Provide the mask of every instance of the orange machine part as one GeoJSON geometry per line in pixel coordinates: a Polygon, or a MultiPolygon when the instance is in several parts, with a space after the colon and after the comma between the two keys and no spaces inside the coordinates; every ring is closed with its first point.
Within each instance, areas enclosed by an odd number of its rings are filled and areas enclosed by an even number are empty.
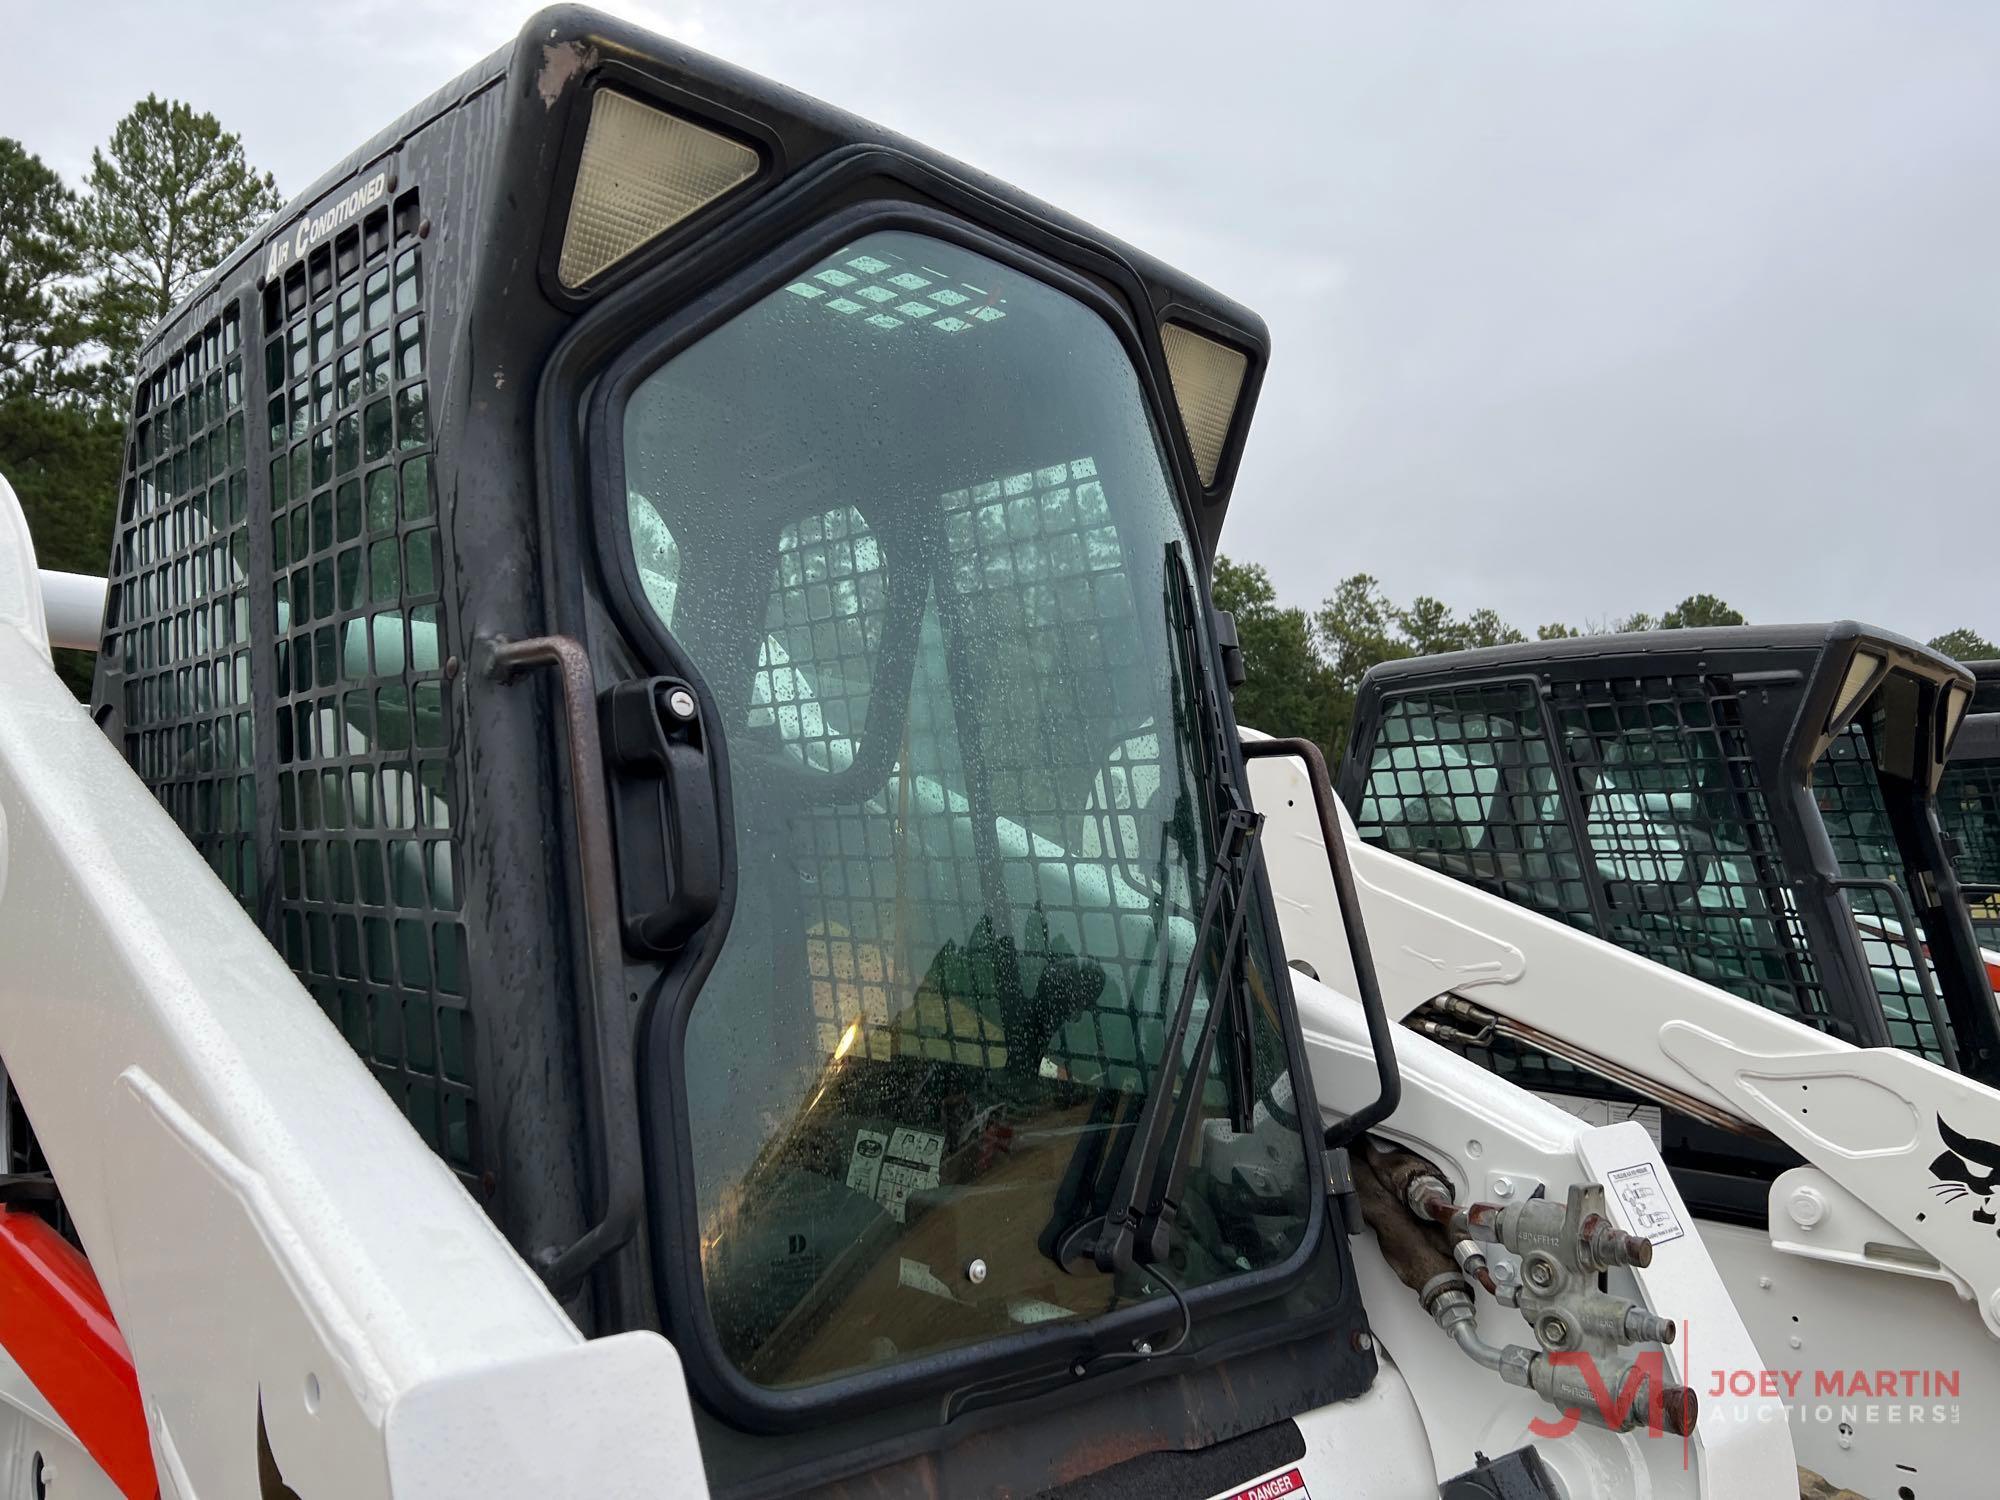
{"type": "Polygon", "coordinates": [[[0,1208],[0,1343],[97,1464],[130,1500],[156,1500],[158,1487],[136,1371],[128,1349],[86,1258],[43,1220],[27,1212],[0,1208]]]}

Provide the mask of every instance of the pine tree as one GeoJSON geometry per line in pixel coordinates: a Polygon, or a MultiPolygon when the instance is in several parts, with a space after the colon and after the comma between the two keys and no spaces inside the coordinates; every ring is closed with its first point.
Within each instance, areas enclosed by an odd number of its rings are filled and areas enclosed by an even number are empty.
{"type": "Polygon", "coordinates": [[[224,130],[214,116],[150,94],[117,124],[107,148],[94,151],[80,218],[86,265],[98,280],[90,300],[93,336],[106,350],[109,368],[119,382],[129,379],[147,334],[199,281],[283,204],[272,176],[249,165],[238,136],[224,130]]]}
{"type": "Polygon", "coordinates": [[[82,268],[74,196],[54,172],[16,140],[0,136],[0,399],[8,399],[28,389],[45,386],[53,375],[63,346],[73,331],[64,293],[82,268]]]}
{"type": "Polygon", "coordinates": [[[1744,616],[1716,595],[1701,593],[1687,597],[1661,617],[1658,628],[1668,629],[1716,626],[1736,626],[1748,623],[1744,616]]]}
{"type": "Polygon", "coordinates": [[[1961,627],[1932,638],[1927,644],[1933,649],[1962,662],[2000,658],[2000,648],[1973,629],[1961,627]]]}

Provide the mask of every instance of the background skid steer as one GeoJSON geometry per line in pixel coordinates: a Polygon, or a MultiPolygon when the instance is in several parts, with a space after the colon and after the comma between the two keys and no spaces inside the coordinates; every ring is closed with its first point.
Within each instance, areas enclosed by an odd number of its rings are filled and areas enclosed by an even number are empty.
{"type": "Polygon", "coordinates": [[[1952,745],[1938,791],[1938,816],[1943,830],[1955,841],[1954,860],[1971,911],[1974,930],[1984,948],[1989,976],[2000,990],[2000,660],[1963,663],[1975,680],[1971,709],[1952,745]]]}
{"type": "Polygon", "coordinates": [[[1756,1356],[1697,1239],[1644,1240],[1605,1183],[1631,1167],[1664,1173],[1643,1131],[1586,1126],[1420,1037],[1391,1037],[1353,901],[1344,906],[1354,985],[1291,983],[1228,705],[1205,583],[1265,355],[1258,320],[1166,267],[919,146],[602,17],[563,9],[393,124],[224,265],[144,351],[91,710],[70,702],[48,664],[42,587],[9,497],[0,572],[0,1031],[19,1204],[70,1237],[18,1236],[45,1283],[66,1265],[71,1322],[97,1311],[101,1364],[128,1400],[111,1432],[8,1326],[12,1489],[215,1497],[801,1494],[1435,1494],[1458,1473],[1564,1495],[1763,1495],[1791,1483],[1789,1437],[1754,1411],[1697,1422],[1684,1392],[1756,1356]],[[1402,1095],[1417,1177],[1360,1233],[1353,1155],[1402,1095]],[[1475,1161],[1545,1189],[1515,1211],[1475,1203],[1475,1161]]]}
{"type": "MultiPolygon", "coordinates": [[[[1811,1398],[1850,1390],[1857,1370],[1948,1371],[1964,1411],[2000,1390],[2000,1257],[1978,1152],[2000,1126],[1990,1075],[1991,994],[1933,806],[1940,769],[1970,699],[1967,677],[1935,653],[1862,626],[1680,632],[1468,653],[1382,668],[1367,680],[1341,782],[1360,885],[1392,1014],[1588,1118],[1642,1120],[1653,1134],[1772,1367],[1799,1375],[1797,1440],[1803,1462],[1864,1494],[1975,1486],[1985,1463],[1976,1426],[1933,1421],[1937,1380],[1895,1381],[1897,1416],[1871,1422],[1811,1398]]],[[[1310,912],[1325,899],[1323,874],[1273,855],[1289,950],[1313,962],[1310,912]]],[[[1293,793],[1259,779],[1260,806],[1293,793]]]]}

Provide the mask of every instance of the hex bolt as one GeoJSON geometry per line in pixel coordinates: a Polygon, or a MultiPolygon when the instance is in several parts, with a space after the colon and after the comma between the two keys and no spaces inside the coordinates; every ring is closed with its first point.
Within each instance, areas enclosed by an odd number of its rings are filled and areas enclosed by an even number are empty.
{"type": "Polygon", "coordinates": [[[1552,1315],[1543,1319],[1538,1328],[1538,1333],[1545,1345],[1559,1346],[1568,1342],[1570,1331],[1568,1325],[1561,1317],[1552,1315]]]}
{"type": "Polygon", "coordinates": [[[1547,1288],[1555,1281],[1554,1267],[1545,1259],[1537,1257],[1528,1260],[1524,1268],[1526,1279],[1537,1288],[1547,1288]]]}
{"type": "Polygon", "coordinates": [[[687,688],[678,687],[670,690],[667,696],[667,706],[670,713],[676,718],[683,721],[692,721],[696,715],[697,705],[694,696],[687,688]]]}
{"type": "Polygon", "coordinates": [[[1491,1188],[1492,1196],[1497,1199],[1504,1200],[1512,1197],[1515,1190],[1513,1181],[1508,1176],[1497,1176],[1492,1179],[1491,1188]]]}
{"type": "Polygon", "coordinates": [[[1812,1230],[1826,1218],[1828,1206],[1824,1196],[1812,1187],[1800,1187],[1792,1194],[1788,1204],[1789,1215],[1801,1229],[1812,1230]]]}
{"type": "Polygon", "coordinates": [[[988,1266],[983,1258],[973,1258],[966,1267],[965,1274],[969,1282],[975,1285],[981,1284],[987,1279],[988,1271],[988,1266]]]}

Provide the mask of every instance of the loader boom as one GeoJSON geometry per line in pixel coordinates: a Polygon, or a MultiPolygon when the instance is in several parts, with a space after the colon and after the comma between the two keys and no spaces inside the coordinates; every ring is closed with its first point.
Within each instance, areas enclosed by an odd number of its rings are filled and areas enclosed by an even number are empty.
{"type": "MultiPolygon", "coordinates": [[[[0,490],[0,944],[0,1058],[29,1116],[140,1378],[154,1457],[184,1495],[243,1496],[261,1424],[276,1450],[312,1467],[314,1487],[356,1498],[475,1492],[494,1495],[702,1493],[686,1390],[672,1346],[650,1331],[587,1342],[414,1132],[242,910],[55,674],[39,630],[38,574],[11,491],[0,490]]],[[[106,1472],[129,1475],[124,1435],[103,1451],[106,1472]]]]}

